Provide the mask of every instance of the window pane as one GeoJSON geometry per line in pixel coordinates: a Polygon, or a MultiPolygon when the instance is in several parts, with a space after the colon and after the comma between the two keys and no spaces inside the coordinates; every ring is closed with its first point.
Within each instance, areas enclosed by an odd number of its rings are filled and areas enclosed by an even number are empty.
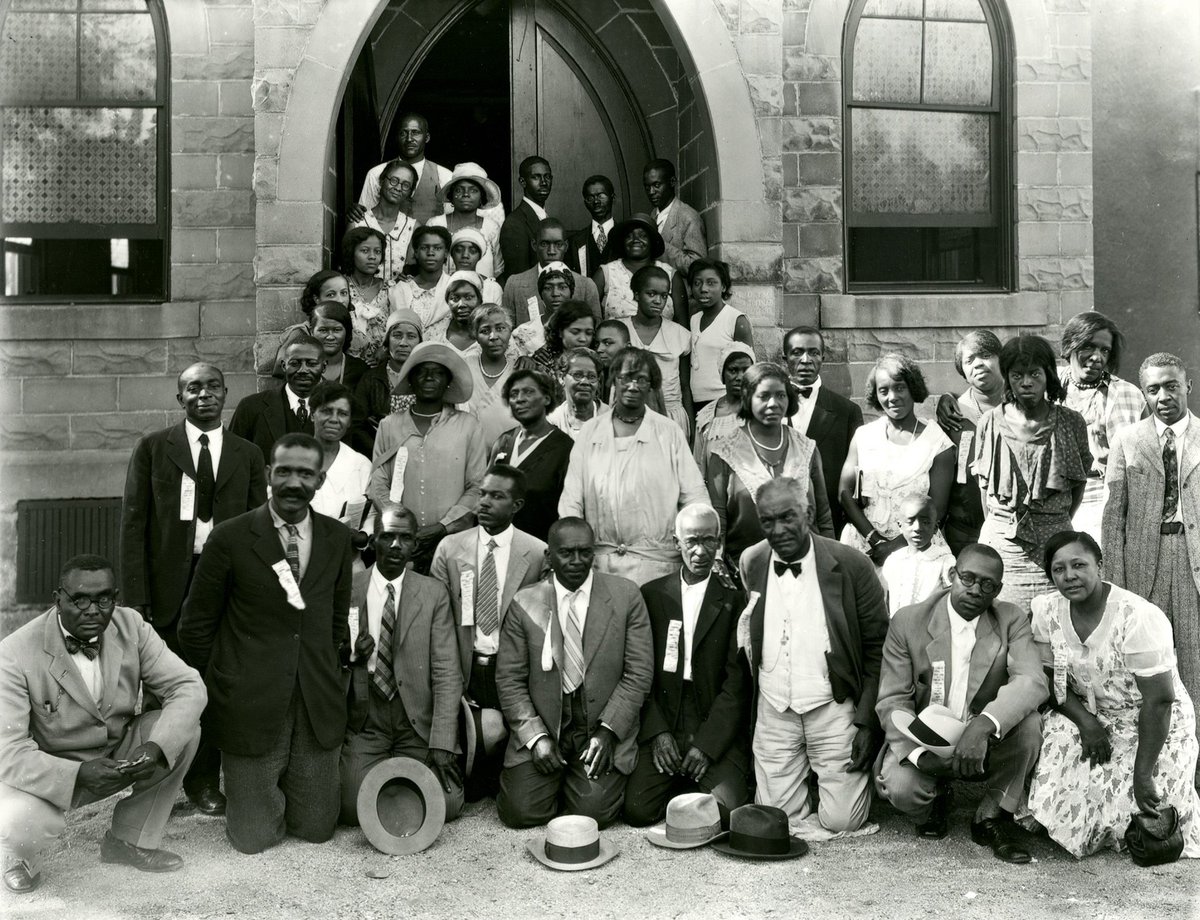
{"type": "Polygon", "coordinates": [[[156,109],[105,108],[101,109],[12,107],[3,111],[3,190],[0,220],[8,222],[64,223],[154,223],[156,219],[156,109]]]}
{"type": "Polygon", "coordinates": [[[992,48],[987,25],[950,22],[929,22],[925,24],[926,34],[924,103],[990,105],[992,93],[992,48]]]}
{"type": "Polygon", "coordinates": [[[95,14],[81,16],[81,51],[83,95],[85,99],[108,101],[154,101],[156,97],[156,44],[153,25],[150,15],[108,14],[95,14]]]}
{"type": "Polygon", "coordinates": [[[991,212],[990,169],[990,116],[981,114],[871,109],[855,109],[852,116],[853,211],[880,214],[985,214],[991,212]]]}
{"type": "MultiPolygon", "coordinates": [[[[849,237],[849,279],[851,283],[958,284],[999,285],[999,243],[995,228],[876,228],[852,228],[849,237]]],[[[991,322],[991,317],[981,317],[980,323],[991,322]]]]}
{"type": "Polygon", "coordinates": [[[861,102],[919,103],[920,99],[920,81],[922,24],[918,21],[861,19],[855,41],[853,64],[853,100],[861,102]]]}
{"type": "Polygon", "coordinates": [[[984,22],[985,18],[978,0],[926,0],[925,11],[925,18],[939,20],[947,19],[956,20],[967,20],[984,22]]]}
{"type": "Polygon", "coordinates": [[[81,8],[86,11],[120,11],[143,12],[147,9],[145,0],[81,0],[81,8]]]}
{"type": "Polygon", "coordinates": [[[4,240],[3,291],[6,297],[48,296],[95,297],[158,297],[162,295],[164,242],[156,239],[112,240],[104,238],[90,239],[11,239],[4,240]]]}
{"type": "Polygon", "coordinates": [[[896,16],[920,18],[922,14],[922,0],[867,0],[861,15],[865,17],[872,16],[896,16]]]}
{"type": "Polygon", "coordinates": [[[76,44],[76,16],[68,14],[11,13],[6,17],[0,40],[0,99],[16,102],[35,102],[43,100],[73,100],[77,98],[76,44]]]}
{"type": "Polygon", "coordinates": [[[63,10],[72,11],[77,8],[77,0],[13,0],[11,9],[16,10],[63,10]]]}

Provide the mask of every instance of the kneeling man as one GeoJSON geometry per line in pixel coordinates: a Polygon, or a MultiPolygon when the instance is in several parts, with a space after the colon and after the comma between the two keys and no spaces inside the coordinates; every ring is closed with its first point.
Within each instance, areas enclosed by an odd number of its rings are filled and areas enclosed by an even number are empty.
{"type": "Polygon", "coordinates": [[[40,881],[39,854],[64,831],[66,811],[110,796],[132,785],[132,794],[115,804],[111,827],[101,843],[101,860],[159,873],[180,868],[181,857],[157,848],[199,741],[199,718],[208,698],[200,674],[177,657],[135,609],[115,606],[117,592],[112,564],[97,555],[79,555],[63,564],[53,607],[0,642],[0,844],[3,848],[5,886],[17,894],[32,891],[40,881]],[[135,715],[142,686],[161,700],[162,709],[135,715]]]}
{"type": "Polygon", "coordinates": [[[887,737],[877,776],[878,791],[901,811],[918,820],[917,834],[936,839],[948,833],[949,783],[954,778],[983,781],[986,789],[972,823],[972,836],[978,844],[991,846],[996,858],[1017,864],[1031,861],[1016,835],[1013,814],[1023,801],[1026,785],[1041,748],[1041,723],[1038,707],[1048,698],[1048,686],[1028,618],[1017,606],[995,599],[1002,585],[1003,563],[996,550],[978,543],[963,547],[951,572],[951,587],[925,601],[899,610],[891,623],[884,647],[877,711],[887,737]],[[948,759],[921,748],[893,723],[893,712],[921,713],[930,704],[942,705],[967,724],[948,759]]]}

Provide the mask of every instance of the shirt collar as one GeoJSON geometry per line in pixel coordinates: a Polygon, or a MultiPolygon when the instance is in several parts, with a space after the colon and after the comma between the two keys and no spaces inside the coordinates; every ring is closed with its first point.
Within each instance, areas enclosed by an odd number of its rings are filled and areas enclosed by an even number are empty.
{"type": "Polygon", "coordinates": [[[1153,416],[1156,434],[1160,440],[1164,437],[1166,430],[1169,426],[1177,438],[1183,437],[1187,431],[1190,419],[1190,413],[1186,411],[1182,418],[1174,424],[1167,426],[1157,415],[1153,416]]]}
{"type": "Polygon", "coordinates": [[[661,225],[675,203],[676,199],[673,197],[666,207],[658,211],[656,218],[657,222],[661,225]]]}
{"type": "Polygon", "coordinates": [[[969,633],[974,634],[978,628],[979,616],[972,620],[967,620],[958,613],[948,595],[946,596],[946,605],[949,615],[949,620],[952,632],[961,635],[969,633]]]}
{"type": "Polygon", "coordinates": [[[427,159],[424,157],[416,161],[407,164],[415,171],[417,177],[417,184],[419,184],[422,177],[423,168],[427,159]]]}
{"type": "Polygon", "coordinates": [[[297,408],[302,398],[291,389],[290,384],[285,384],[283,390],[290,407],[293,411],[297,408]]]}
{"type": "MultiPolygon", "coordinates": [[[[275,529],[278,530],[283,529],[288,523],[279,515],[268,500],[267,507],[272,518],[275,529]]],[[[296,522],[295,526],[299,529],[301,533],[304,533],[311,523],[311,507],[306,512],[305,516],[300,522],[296,522]]]]}
{"type": "Polygon", "coordinates": [[[553,576],[553,582],[556,594],[556,600],[560,610],[565,603],[567,597],[573,593],[578,593],[590,600],[590,594],[594,579],[594,570],[589,572],[588,576],[584,582],[576,592],[571,591],[561,584],[556,575],[553,576]]]}
{"type": "Polygon", "coordinates": [[[207,431],[201,430],[190,421],[185,419],[185,433],[191,445],[198,444],[200,436],[207,433],[210,447],[221,443],[223,431],[223,426],[218,426],[217,428],[207,431]]]}
{"type": "Polygon", "coordinates": [[[798,561],[802,564],[802,567],[806,567],[814,563],[814,543],[810,534],[809,547],[806,553],[798,560],[794,560],[790,563],[782,559],[774,549],[772,549],[771,556],[772,563],[777,562],[785,564],[793,564],[798,561]]]}
{"type": "Polygon", "coordinates": [[[610,233],[615,224],[615,220],[611,217],[602,223],[592,220],[592,235],[595,236],[597,230],[599,229],[604,231],[607,236],[610,233]]]}
{"type": "Polygon", "coordinates": [[[686,596],[689,592],[698,590],[705,591],[712,576],[710,575],[701,581],[694,584],[689,584],[683,576],[684,569],[681,565],[680,573],[681,593],[686,596]]]}
{"type": "Polygon", "coordinates": [[[400,575],[390,581],[382,575],[377,566],[372,566],[371,585],[382,592],[386,593],[386,588],[388,584],[393,585],[397,596],[399,596],[406,570],[402,571],[400,575]]]}
{"type": "Polygon", "coordinates": [[[523,197],[523,202],[527,204],[534,212],[540,220],[545,220],[548,215],[546,210],[541,206],[531,200],[527,197],[523,197]]]}
{"type": "Polygon", "coordinates": [[[821,378],[818,376],[811,385],[811,392],[808,398],[815,399],[822,385],[821,378]]]}
{"type": "Polygon", "coordinates": [[[489,534],[481,525],[478,529],[478,546],[485,548],[489,540],[494,540],[497,545],[497,549],[507,548],[511,543],[513,538],[514,528],[511,523],[506,529],[497,534],[489,534]]]}
{"type": "Polygon", "coordinates": [[[86,642],[85,641],[74,636],[66,629],[61,620],[61,616],[56,612],[56,618],[61,632],[64,638],[64,643],[67,637],[69,637],[85,644],[90,645],[98,643],[100,641],[100,637],[98,636],[93,639],[86,642]]]}

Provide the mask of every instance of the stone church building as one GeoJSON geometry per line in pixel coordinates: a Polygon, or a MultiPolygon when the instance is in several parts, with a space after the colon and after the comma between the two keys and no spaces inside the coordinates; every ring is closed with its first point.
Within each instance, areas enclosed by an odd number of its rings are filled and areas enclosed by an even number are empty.
{"type": "Polygon", "coordinates": [[[548,209],[571,226],[584,226],[580,182],[597,171],[615,179],[618,217],[649,209],[641,189],[641,165],[657,156],[677,163],[681,197],[704,214],[712,254],[733,267],[735,306],[751,315],[760,356],[777,357],[783,328],[810,322],[826,332],[830,385],[861,396],[866,370],[882,351],[900,350],[920,359],[935,393],[960,386],[952,362],[954,343],[969,327],[1034,331],[1056,340],[1067,317],[1093,306],[1115,318],[1129,336],[1128,376],[1149,351],[1169,348],[1200,367],[1197,225],[1200,154],[1200,5],[1190,0],[523,0],[1,0],[0,5],[0,222],[4,228],[3,296],[0,300],[0,547],[0,609],[48,601],[59,558],[84,549],[113,554],[126,463],[137,436],[176,421],[175,373],[201,357],[225,369],[231,387],[227,409],[256,387],[255,360],[298,315],[297,295],[308,275],[328,264],[367,168],[394,154],[399,114],[419,110],[430,121],[429,157],[441,164],[476,160],[497,180],[511,209],[519,160],[535,151],[551,160],[556,178],[548,209]]]}

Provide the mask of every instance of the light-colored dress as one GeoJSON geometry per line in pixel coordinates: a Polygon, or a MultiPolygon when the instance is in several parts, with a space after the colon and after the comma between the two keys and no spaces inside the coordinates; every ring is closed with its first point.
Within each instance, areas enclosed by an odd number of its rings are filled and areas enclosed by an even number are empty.
{"type": "MultiPolygon", "coordinates": [[[[601,265],[605,286],[605,292],[602,307],[604,319],[621,319],[632,316],[637,313],[637,305],[630,285],[633,273],[624,264],[623,259],[616,259],[601,265]]],[[[655,265],[667,273],[669,281],[673,281],[675,269],[666,262],[656,261],[655,265]]],[[[670,316],[674,314],[674,301],[668,297],[663,316],[670,316]]]]}
{"type": "Polygon", "coordinates": [[[383,279],[388,286],[395,284],[403,275],[413,233],[418,228],[418,221],[400,211],[390,231],[385,231],[372,210],[367,210],[361,220],[351,225],[353,227],[367,227],[377,230],[385,236],[386,242],[383,258],[375,276],[383,279]]]}
{"type": "Polygon", "coordinates": [[[677,572],[682,560],[674,541],[675,516],[680,508],[693,502],[707,502],[707,493],[682,431],[675,422],[649,409],[635,434],[617,438],[610,413],[585,423],[576,438],[559,507],[559,517],[578,516],[587,520],[595,532],[596,570],[627,577],[641,586],[654,578],[677,572]]]}
{"type": "Polygon", "coordinates": [[[393,307],[390,303],[389,286],[385,283],[381,284],[375,297],[367,302],[352,279],[348,279],[350,298],[350,311],[353,335],[348,353],[372,367],[376,366],[387,357],[384,341],[387,319],[393,307]]]}
{"type": "Polygon", "coordinates": [[[933,542],[923,552],[908,544],[889,555],[880,569],[880,576],[887,596],[889,616],[893,616],[901,608],[924,601],[936,592],[950,587],[949,570],[955,565],[955,558],[948,546],[943,543],[933,542]]]}
{"type": "Polygon", "coordinates": [[[426,290],[419,285],[415,278],[406,278],[397,283],[390,291],[391,310],[410,309],[417,313],[423,324],[422,342],[438,342],[445,341],[447,327],[450,320],[450,312],[446,297],[450,277],[444,270],[434,288],[426,290]]]}
{"type": "Polygon", "coordinates": [[[1177,808],[1185,843],[1184,857],[1200,858],[1200,801],[1194,783],[1198,751],[1193,704],[1179,679],[1170,626],[1161,610],[1133,593],[1112,585],[1102,620],[1085,642],[1080,641],[1071,620],[1069,600],[1056,593],[1039,596],[1032,601],[1032,630],[1046,666],[1055,671],[1055,696],[1062,699],[1068,686],[1107,730],[1113,754],[1107,764],[1093,766],[1083,758],[1078,727],[1063,714],[1052,710],[1044,717],[1041,756],[1032,779],[1025,814],[1044,827],[1051,838],[1078,859],[1106,848],[1120,850],[1131,815],[1138,810],[1133,794],[1133,779],[1138,740],[1138,723],[1142,697],[1135,678],[1171,672],[1174,689],[1170,727],[1157,761],[1153,781],[1163,803],[1177,808]]]}
{"type": "MultiPolygon", "coordinates": [[[[928,494],[930,490],[929,474],[936,457],[954,445],[937,424],[925,423],[922,432],[908,444],[896,444],[886,438],[891,422],[883,416],[856,429],[851,442],[857,448],[858,482],[855,498],[862,502],[864,514],[874,529],[887,541],[901,535],[896,522],[902,500],[912,494],[928,494]]],[[[866,540],[849,521],[843,528],[840,541],[865,553],[871,548],[866,540]]],[[[940,531],[935,537],[935,543],[945,544],[940,531]]]]}
{"type": "MultiPolygon", "coordinates": [[[[492,279],[504,273],[504,264],[499,242],[501,226],[481,211],[477,215],[482,219],[482,226],[474,228],[482,234],[488,246],[473,270],[488,279],[492,279]]],[[[448,214],[442,214],[430,218],[424,226],[447,228],[449,233],[448,214]]],[[[455,269],[451,255],[447,252],[446,272],[452,273],[455,269]]],[[[485,302],[492,302],[485,296],[485,302]]]]}
{"type": "Polygon", "coordinates": [[[653,354],[659,365],[662,375],[661,392],[666,415],[679,424],[686,435],[690,433],[690,419],[683,405],[683,392],[680,371],[680,358],[691,353],[691,337],[687,329],[671,320],[664,317],[657,333],[649,344],[644,343],[635,328],[633,317],[626,317],[621,320],[629,332],[631,344],[653,354]]]}
{"type": "Polygon", "coordinates": [[[692,352],[691,385],[692,397],[695,402],[705,402],[717,399],[725,394],[725,386],[721,379],[721,356],[735,340],[734,335],[737,322],[744,314],[724,303],[713,321],[702,332],[700,326],[703,311],[693,313],[690,318],[690,332],[692,340],[692,352]]]}
{"type": "Polygon", "coordinates": [[[611,411],[609,407],[596,400],[593,417],[582,421],[575,413],[573,403],[569,400],[565,400],[547,415],[548,422],[575,440],[583,425],[595,418],[599,418],[611,411]]]}
{"type": "Polygon", "coordinates": [[[506,360],[505,367],[497,377],[490,377],[483,372],[481,350],[476,350],[463,355],[474,382],[474,386],[471,401],[458,407],[474,414],[482,428],[486,448],[489,453],[500,435],[518,425],[502,397],[503,385],[515,370],[514,362],[510,359],[506,360]]]}
{"type": "MultiPolygon", "coordinates": [[[[372,533],[375,513],[366,497],[372,468],[370,459],[342,443],[326,474],[325,480],[314,496],[311,503],[312,511],[339,520],[353,531],[372,533]],[[369,512],[364,516],[364,509],[369,512]]],[[[359,554],[355,553],[353,564],[354,571],[362,571],[364,567],[359,554]]]]}
{"type": "MultiPolygon", "coordinates": [[[[694,440],[693,456],[702,473],[706,473],[708,457],[716,443],[721,440],[732,436],[738,432],[740,419],[737,414],[737,406],[732,406],[726,414],[716,415],[718,400],[713,400],[702,407],[696,415],[696,428],[694,440]]],[[[693,337],[693,357],[695,341],[693,337]]]]}

